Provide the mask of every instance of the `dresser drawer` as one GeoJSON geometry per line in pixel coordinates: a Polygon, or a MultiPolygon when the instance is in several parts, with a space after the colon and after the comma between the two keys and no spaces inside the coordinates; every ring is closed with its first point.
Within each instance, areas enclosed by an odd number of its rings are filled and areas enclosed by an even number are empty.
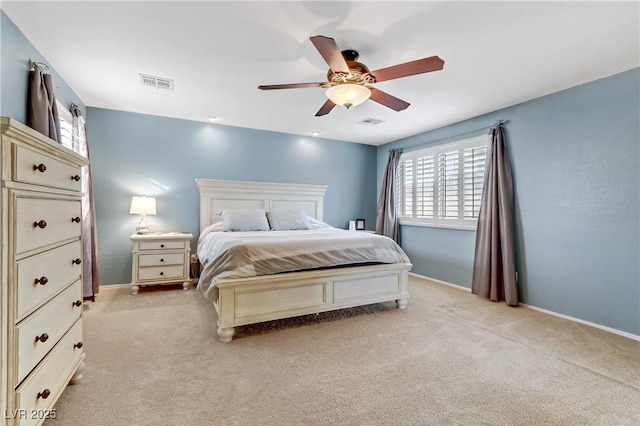
{"type": "Polygon", "coordinates": [[[181,249],[185,249],[187,243],[183,241],[174,241],[167,240],[163,241],[143,241],[139,242],[139,250],[160,250],[181,249]]]}
{"type": "Polygon", "coordinates": [[[42,153],[20,146],[14,145],[15,153],[15,159],[13,171],[13,180],[20,182],[65,189],[80,192],[81,190],[81,168],[73,165],[68,164],[42,153]]]}
{"type": "Polygon", "coordinates": [[[149,254],[140,254],[138,258],[138,262],[139,266],[144,267],[151,266],[174,265],[181,265],[185,264],[185,253],[181,252],[181,253],[149,254]]]}
{"type": "Polygon", "coordinates": [[[82,245],[80,240],[57,248],[40,255],[32,256],[17,263],[17,319],[21,320],[24,316],[40,305],[46,300],[80,277],[82,272],[82,266],[79,262],[82,258],[82,245]]]}
{"type": "Polygon", "coordinates": [[[69,200],[16,197],[16,220],[15,228],[16,236],[16,254],[18,254],[57,242],[81,236],[81,202],[77,200],[69,200]]]}
{"type": "Polygon", "coordinates": [[[18,356],[18,375],[16,385],[21,382],[37,364],[66,332],[73,323],[81,316],[82,308],[82,288],[81,281],[79,280],[48,302],[17,326],[18,356]]]}
{"type": "MultiPolygon", "coordinates": [[[[18,406],[29,414],[41,412],[52,407],[67,383],[80,361],[83,354],[82,341],[82,320],[76,322],[65,336],[47,356],[42,363],[33,373],[17,390],[18,406]]],[[[19,425],[36,424],[41,420],[29,418],[21,421],[19,425]]]]}
{"type": "Polygon", "coordinates": [[[139,268],[137,280],[142,281],[146,280],[157,281],[172,279],[182,279],[186,278],[185,267],[184,265],[177,265],[175,266],[157,267],[153,267],[139,268]]]}

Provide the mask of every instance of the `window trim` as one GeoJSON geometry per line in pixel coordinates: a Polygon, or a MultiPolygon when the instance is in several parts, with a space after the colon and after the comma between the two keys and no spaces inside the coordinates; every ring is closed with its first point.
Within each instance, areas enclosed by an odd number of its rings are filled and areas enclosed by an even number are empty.
{"type": "MultiPolygon", "coordinates": [[[[470,230],[475,231],[477,228],[477,219],[470,219],[460,218],[460,214],[464,215],[464,150],[469,148],[486,147],[488,152],[489,140],[488,135],[480,135],[448,143],[438,145],[434,145],[416,150],[402,153],[400,158],[400,162],[427,156],[432,156],[436,159],[441,154],[455,150],[459,151],[459,159],[460,163],[459,172],[459,188],[458,211],[459,217],[455,219],[426,218],[411,216],[402,216],[398,215],[399,225],[410,226],[429,227],[460,230],[470,230]]],[[[414,202],[413,206],[414,214],[416,208],[415,201],[417,198],[417,188],[414,175],[414,183],[412,186],[412,194],[414,202]]],[[[403,194],[396,192],[397,204],[401,203],[403,194]]],[[[434,179],[434,187],[437,188],[438,184],[437,175],[437,171],[434,179]]],[[[437,209],[437,200],[434,204],[434,210],[437,209]]],[[[402,176],[397,176],[398,179],[402,179],[402,176]]],[[[434,167],[438,167],[438,161],[434,167]]],[[[394,190],[398,191],[398,185],[394,190]]]]}

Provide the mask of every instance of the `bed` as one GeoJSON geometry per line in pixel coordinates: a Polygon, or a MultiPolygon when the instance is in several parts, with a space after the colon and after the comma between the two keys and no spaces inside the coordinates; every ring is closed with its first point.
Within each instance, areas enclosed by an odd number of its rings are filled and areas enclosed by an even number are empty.
{"type": "MultiPolygon", "coordinates": [[[[363,232],[338,230],[322,223],[326,185],[314,185],[196,179],[200,194],[200,236],[198,242],[198,255],[202,264],[197,289],[212,302],[218,315],[217,332],[221,342],[231,342],[237,326],[382,302],[395,301],[398,308],[405,309],[408,301],[408,273],[412,266],[403,251],[388,238],[363,232]],[[286,234],[294,243],[298,254],[308,253],[313,241],[327,239],[336,247],[333,254],[339,252],[352,253],[356,260],[321,268],[305,264],[289,272],[286,265],[288,259],[282,262],[271,253],[264,254],[263,248],[272,244],[270,240],[281,241],[277,234],[286,234]],[[261,209],[274,219],[288,212],[303,212],[311,224],[310,229],[298,230],[255,232],[221,232],[222,212],[248,212],[261,209]],[[379,256],[382,252],[382,261],[367,258],[372,250],[379,256]],[[238,251],[244,260],[232,260],[232,250],[238,251]],[[233,263],[235,267],[231,270],[220,269],[221,264],[233,263]],[[285,263],[280,270],[265,269],[285,263]],[[221,252],[210,254],[213,247],[221,252]]],[[[315,255],[294,256],[307,260],[315,255]]]]}

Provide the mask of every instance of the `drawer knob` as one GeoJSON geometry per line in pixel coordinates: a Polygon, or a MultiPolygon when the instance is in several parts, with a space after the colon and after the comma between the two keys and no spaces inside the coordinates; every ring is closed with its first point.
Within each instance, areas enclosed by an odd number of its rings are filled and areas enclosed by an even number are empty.
{"type": "Polygon", "coordinates": [[[74,349],[78,348],[79,349],[83,347],[83,343],[81,341],[79,342],[74,344],[74,349]]]}
{"type": "Polygon", "coordinates": [[[163,244],[161,244],[160,247],[163,248],[166,246],[163,244]]]}
{"type": "Polygon", "coordinates": [[[43,173],[47,170],[47,168],[44,164],[40,163],[39,165],[33,165],[33,169],[34,171],[36,170],[43,173]]]}
{"type": "Polygon", "coordinates": [[[160,272],[159,275],[162,276],[164,275],[164,272],[160,272]]]}
{"type": "Polygon", "coordinates": [[[79,181],[80,180],[80,176],[78,175],[73,175],[72,177],[71,175],[71,180],[75,181],[79,181]]]}
{"type": "Polygon", "coordinates": [[[80,223],[81,219],[81,218],[77,216],[77,217],[72,218],[71,221],[71,222],[80,223]]]}
{"type": "Polygon", "coordinates": [[[37,342],[39,341],[43,343],[47,341],[49,337],[47,333],[43,333],[42,335],[38,336],[36,336],[35,341],[37,342]]]}
{"type": "Polygon", "coordinates": [[[164,259],[162,258],[161,257],[160,262],[164,262],[164,259]]]}
{"type": "Polygon", "coordinates": [[[82,305],[82,301],[81,300],[77,300],[74,302],[72,302],[72,307],[80,307],[82,305]]]}
{"type": "Polygon", "coordinates": [[[37,398],[47,399],[50,395],[50,393],[51,393],[49,389],[44,389],[43,391],[38,393],[37,396],[37,398]]]}
{"type": "Polygon", "coordinates": [[[39,284],[44,286],[45,285],[48,283],[48,278],[45,276],[40,277],[42,278],[37,278],[34,280],[34,284],[36,285],[39,284]]]}
{"type": "Polygon", "coordinates": [[[78,265],[81,264],[81,259],[79,258],[75,258],[77,259],[72,260],[72,264],[78,265]]]}
{"type": "Polygon", "coordinates": [[[39,220],[41,221],[35,222],[34,221],[33,226],[38,228],[42,229],[46,228],[47,224],[48,223],[44,220],[39,220]]]}

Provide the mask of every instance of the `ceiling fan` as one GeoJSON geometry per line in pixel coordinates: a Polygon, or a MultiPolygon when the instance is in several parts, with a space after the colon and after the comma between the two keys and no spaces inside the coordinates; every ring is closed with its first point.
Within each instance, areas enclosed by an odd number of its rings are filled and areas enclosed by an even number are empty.
{"type": "Polygon", "coordinates": [[[260,85],[257,89],[266,90],[317,87],[328,88],[326,94],[328,99],[314,116],[322,116],[328,114],[336,105],[340,105],[348,109],[369,99],[396,111],[402,111],[411,104],[373,87],[375,83],[443,69],[444,61],[438,55],[384,68],[372,72],[363,64],[357,61],[360,55],[354,50],[339,50],[334,39],[329,37],[318,35],[309,38],[331,69],[327,73],[328,82],[321,82],[267,85],[260,85]]]}

